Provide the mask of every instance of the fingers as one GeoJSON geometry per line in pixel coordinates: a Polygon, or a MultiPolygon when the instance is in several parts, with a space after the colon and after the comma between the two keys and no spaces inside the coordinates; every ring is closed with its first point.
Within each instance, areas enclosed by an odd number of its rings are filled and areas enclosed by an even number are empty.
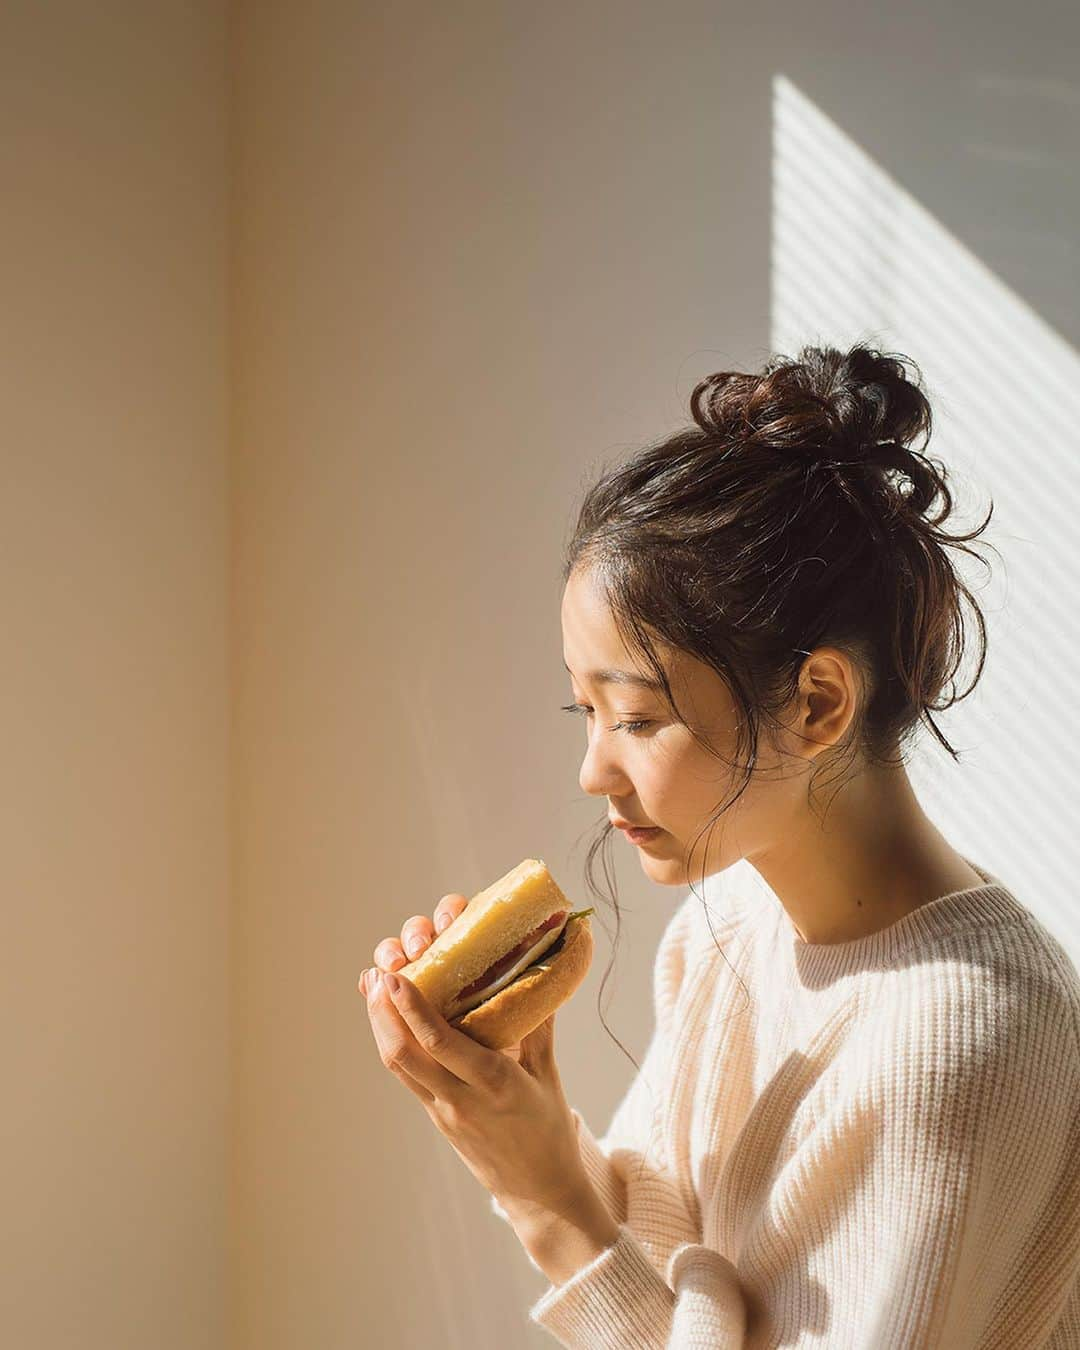
{"type": "Polygon", "coordinates": [[[400,945],[404,950],[410,961],[416,959],[430,944],[434,940],[435,932],[432,920],[424,915],[413,915],[402,927],[400,945]]]}
{"type": "Polygon", "coordinates": [[[450,893],[443,896],[435,907],[433,920],[424,915],[413,915],[403,924],[400,938],[385,938],[377,945],[373,953],[373,960],[376,967],[382,970],[393,971],[417,958],[431,943],[467,906],[469,898],[459,893],[450,893]]]}
{"type": "Polygon", "coordinates": [[[453,1103],[456,1091],[465,1083],[479,1085],[491,1081],[493,1059],[502,1064],[495,1054],[448,1024],[409,979],[398,977],[396,991],[384,987],[368,999],[368,1008],[385,1066],[395,1072],[403,1070],[418,1084],[443,1103],[453,1103]]]}
{"type": "Polygon", "coordinates": [[[444,896],[437,905],[434,912],[434,926],[437,933],[443,932],[455,918],[459,916],[469,903],[467,897],[459,893],[451,893],[444,896]]]}
{"type": "Polygon", "coordinates": [[[558,1080],[558,1072],[554,1049],[555,1023],[556,1014],[553,1013],[524,1038],[521,1045],[520,1065],[535,1077],[546,1077],[558,1080]]]}
{"type": "Polygon", "coordinates": [[[411,1037],[390,1004],[388,993],[381,988],[374,996],[367,992],[369,1019],[383,1065],[397,1076],[405,1086],[427,1105],[434,1104],[435,1096],[409,1072],[411,1037]]]}
{"type": "Polygon", "coordinates": [[[406,964],[407,960],[400,942],[397,938],[387,938],[378,943],[373,952],[374,965],[381,970],[395,970],[400,966],[406,964]]]}

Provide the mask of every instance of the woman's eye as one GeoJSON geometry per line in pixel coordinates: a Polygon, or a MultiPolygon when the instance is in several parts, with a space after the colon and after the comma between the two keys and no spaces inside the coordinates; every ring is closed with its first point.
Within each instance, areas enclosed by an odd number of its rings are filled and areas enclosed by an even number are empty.
{"type": "MultiPolygon", "coordinates": [[[[649,720],[631,720],[617,723],[609,729],[615,731],[624,730],[630,733],[638,733],[652,724],[649,720]]],[[[590,706],[573,703],[568,705],[563,705],[561,710],[586,716],[594,711],[590,706]]]]}

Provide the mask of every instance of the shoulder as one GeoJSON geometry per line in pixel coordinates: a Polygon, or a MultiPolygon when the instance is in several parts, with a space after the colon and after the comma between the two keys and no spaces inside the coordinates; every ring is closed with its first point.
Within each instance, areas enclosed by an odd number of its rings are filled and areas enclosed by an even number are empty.
{"type": "Polygon", "coordinates": [[[685,1006],[694,988],[706,979],[714,963],[724,954],[731,960],[734,939],[740,949],[759,929],[763,931],[775,922],[775,907],[749,879],[733,875],[740,870],[737,865],[722,873],[713,874],[694,884],[678,903],[663,931],[657,947],[654,968],[654,992],[658,1014],[663,1018],[672,1017],[677,1003],[685,1006]]]}
{"type": "Polygon", "coordinates": [[[880,987],[878,1015],[888,1020],[891,1008],[906,1013],[896,1028],[923,1036],[937,1027],[939,1034],[968,1025],[985,1037],[1058,1035],[1073,1042],[1073,1051],[1080,1049],[1080,977],[1064,949],[1040,922],[1026,911],[1020,911],[1011,922],[967,926],[907,952],[894,968],[883,973],[880,987]]]}
{"type": "Polygon", "coordinates": [[[898,965],[859,992],[858,1034],[850,1039],[849,1049],[875,1087],[875,1096],[909,1100],[924,1108],[948,1098],[969,1097],[990,1111],[1009,1102],[1026,1101],[1029,1114],[1041,1104],[1066,1106],[1080,1089],[1080,977],[1060,945],[1031,915],[1015,921],[952,933],[927,947],[909,951],[898,965]]]}

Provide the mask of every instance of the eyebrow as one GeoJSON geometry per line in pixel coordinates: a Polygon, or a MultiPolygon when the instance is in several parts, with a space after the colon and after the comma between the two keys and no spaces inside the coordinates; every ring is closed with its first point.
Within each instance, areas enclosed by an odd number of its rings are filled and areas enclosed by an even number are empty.
{"type": "MultiPolygon", "coordinates": [[[[607,668],[591,672],[585,679],[598,684],[612,683],[621,685],[636,686],[659,692],[664,688],[659,680],[636,673],[607,668]]],[[[564,660],[564,667],[571,673],[564,660]]]]}

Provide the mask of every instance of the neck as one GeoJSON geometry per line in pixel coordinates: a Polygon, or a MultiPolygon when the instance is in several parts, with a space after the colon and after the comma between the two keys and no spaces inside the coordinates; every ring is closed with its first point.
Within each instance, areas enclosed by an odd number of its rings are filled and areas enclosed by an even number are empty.
{"type": "Polygon", "coordinates": [[[904,768],[873,768],[854,776],[837,791],[827,783],[813,813],[807,805],[795,821],[785,822],[781,840],[748,859],[783,905],[796,932],[806,943],[829,944],[866,936],[888,926],[916,908],[954,890],[983,884],[978,876],[922,811],[904,768]]]}

